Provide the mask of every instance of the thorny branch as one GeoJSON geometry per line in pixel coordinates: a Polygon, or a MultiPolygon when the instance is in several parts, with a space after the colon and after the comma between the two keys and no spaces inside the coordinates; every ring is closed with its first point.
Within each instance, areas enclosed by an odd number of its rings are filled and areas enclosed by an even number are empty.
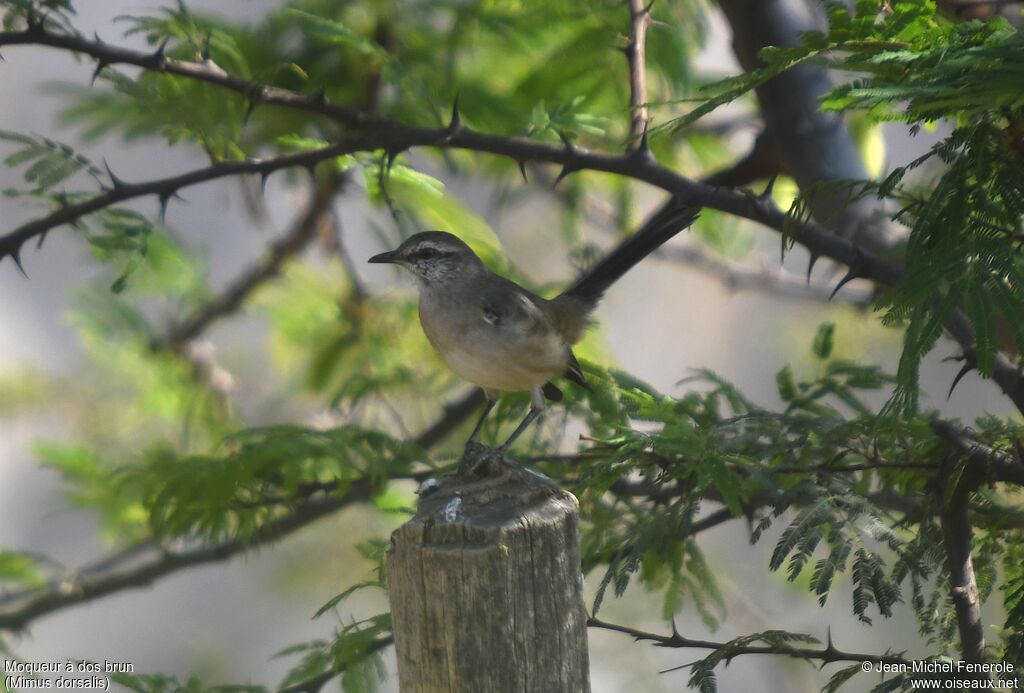
{"type": "Polygon", "coordinates": [[[174,176],[138,183],[128,183],[115,178],[112,182],[114,186],[95,196],[76,204],[65,205],[48,215],[26,223],[0,237],[0,260],[8,256],[20,263],[19,256],[23,244],[31,239],[45,235],[50,230],[65,224],[73,223],[86,216],[116,204],[141,197],[156,195],[160,201],[162,211],[181,188],[226,177],[250,174],[258,174],[264,178],[278,170],[295,167],[315,167],[319,162],[361,150],[360,145],[352,140],[345,140],[322,148],[261,160],[221,162],[174,176]]]}
{"type": "Polygon", "coordinates": [[[667,635],[653,633],[617,624],[606,622],[591,616],[588,620],[588,627],[618,632],[631,636],[636,640],[654,642],[658,647],[720,650],[727,647],[734,655],[765,654],[784,655],[809,660],[818,660],[824,664],[841,661],[862,662],[866,661],[897,665],[906,664],[910,662],[899,655],[887,654],[879,655],[875,654],[848,652],[837,649],[829,636],[826,648],[811,648],[763,645],[734,646],[726,642],[694,639],[683,636],[677,632],[667,635]]]}

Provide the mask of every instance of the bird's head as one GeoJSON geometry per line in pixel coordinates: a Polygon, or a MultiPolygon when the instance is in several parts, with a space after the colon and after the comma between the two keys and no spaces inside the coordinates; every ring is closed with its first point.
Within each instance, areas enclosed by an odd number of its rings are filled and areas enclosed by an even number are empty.
{"type": "Polygon", "coordinates": [[[412,272],[418,279],[427,284],[445,283],[482,268],[483,264],[467,244],[452,234],[440,231],[426,231],[415,234],[407,239],[397,249],[372,256],[367,262],[397,264],[412,272]]]}

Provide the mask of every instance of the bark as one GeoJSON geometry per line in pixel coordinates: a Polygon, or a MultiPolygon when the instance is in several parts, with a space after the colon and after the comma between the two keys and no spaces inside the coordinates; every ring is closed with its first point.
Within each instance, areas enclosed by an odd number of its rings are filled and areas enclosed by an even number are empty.
{"type": "Polygon", "coordinates": [[[586,693],[590,690],[586,627],[587,618],[582,592],[576,499],[550,482],[526,470],[506,470],[494,477],[468,480],[450,477],[421,501],[416,516],[394,533],[387,566],[401,692],[406,693],[543,693],[561,691],[586,693]]]}

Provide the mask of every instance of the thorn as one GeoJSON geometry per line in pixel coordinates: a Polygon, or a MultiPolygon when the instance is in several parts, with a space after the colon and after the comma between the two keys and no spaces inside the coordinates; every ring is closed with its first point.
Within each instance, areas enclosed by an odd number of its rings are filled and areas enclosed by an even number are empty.
{"type": "Polygon", "coordinates": [[[201,51],[201,58],[203,62],[210,61],[210,48],[212,32],[208,32],[205,37],[204,43],[203,47],[201,51]]]}
{"type": "Polygon", "coordinates": [[[829,624],[827,627],[827,641],[826,650],[830,651],[835,650],[831,631],[831,626],[829,624]]]}
{"type": "Polygon", "coordinates": [[[90,80],[90,86],[94,85],[96,80],[100,74],[105,68],[109,66],[108,62],[103,60],[99,60],[90,80]]]}
{"type": "Polygon", "coordinates": [[[673,614],[671,621],[672,639],[681,639],[682,637],[677,628],[675,619],[673,614]]]}
{"type": "Polygon", "coordinates": [[[10,254],[15,264],[22,275],[27,279],[29,278],[23,266],[21,261],[20,254],[21,248],[20,247],[16,250],[12,251],[10,254]]]}
{"type": "Polygon", "coordinates": [[[640,138],[631,149],[630,155],[638,159],[654,162],[654,158],[649,145],[648,133],[650,121],[645,119],[642,133],[640,138]]]}
{"type": "Polygon", "coordinates": [[[305,169],[306,169],[309,175],[311,180],[315,186],[316,180],[316,169],[319,162],[312,162],[305,165],[305,169]]]}
{"type": "Polygon", "coordinates": [[[98,31],[94,31],[94,36],[95,42],[102,45],[106,45],[105,41],[99,36],[98,31]]]}
{"type": "Polygon", "coordinates": [[[39,236],[37,240],[36,247],[37,250],[41,249],[48,235],[49,230],[42,232],[39,236]]]}
{"type": "Polygon", "coordinates": [[[650,2],[645,6],[640,14],[649,15],[656,1],[657,0],[650,0],[650,2]]]}
{"type": "Polygon", "coordinates": [[[525,161],[521,160],[517,160],[518,166],[521,173],[523,179],[525,183],[529,183],[525,161]]]}
{"type": "Polygon", "coordinates": [[[573,172],[573,168],[567,163],[566,163],[561,170],[552,185],[552,188],[557,188],[558,184],[569,175],[573,172]]]}
{"type": "Polygon", "coordinates": [[[564,132],[558,130],[558,135],[564,144],[565,156],[563,167],[551,187],[556,188],[560,182],[574,171],[572,163],[576,151],[571,141],[564,132]]]}
{"type": "Polygon", "coordinates": [[[35,33],[41,26],[41,22],[33,6],[31,6],[27,9],[26,16],[26,33],[35,33]]]}
{"type": "Polygon", "coordinates": [[[862,271],[863,258],[863,254],[858,246],[854,246],[854,259],[849,263],[847,272],[832,291],[828,300],[831,301],[839,290],[846,284],[852,280],[859,277],[862,271]]]}
{"type": "Polygon", "coordinates": [[[859,277],[857,273],[852,267],[840,280],[831,293],[828,300],[831,301],[840,289],[855,278],[859,277]]]}
{"type": "Polygon", "coordinates": [[[160,207],[159,214],[159,219],[161,224],[165,224],[166,213],[170,200],[173,198],[183,201],[185,200],[176,191],[168,192],[165,191],[158,194],[160,207]]]}
{"type": "Polygon", "coordinates": [[[401,149],[390,149],[386,151],[385,158],[385,169],[389,174],[391,170],[397,157],[401,153],[401,149]]]}
{"type": "Polygon", "coordinates": [[[456,134],[461,130],[462,126],[459,108],[459,94],[456,92],[453,102],[449,124],[447,127],[447,132],[448,138],[456,134]]]}
{"type": "Polygon", "coordinates": [[[766,200],[771,199],[773,189],[775,184],[778,177],[778,173],[772,175],[767,184],[764,190],[758,197],[762,200],[766,200]]]}
{"type": "Polygon", "coordinates": [[[162,69],[165,62],[165,51],[171,37],[167,37],[161,42],[157,48],[151,55],[151,59],[155,65],[162,69]]]}
{"type": "Polygon", "coordinates": [[[118,191],[128,187],[126,183],[114,174],[106,160],[104,158],[103,162],[104,166],[113,186],[113,191],[118,191]]]}
{"type": "Polygon", "coordinates": [[[265,194],[266,189],[266,185],[269,178],[274,171],[275,170],[265,170],[260,173],[260,179],[261,193],[265,194]]]}
{"type": "Polygon", "coordinates": [[[816,254],[812,253],[810,256],[808,263],[806,275],[806,280],[808,285],[810,284],[812,272],[814,267],[820,256],[816,254]]]}
{"type": "Polygon", "coordinates": [[[951,398],[954,390],[965,375],[973,369],[973,365],[968,362],[963,365],[955,377],[951,385],[947,394],[947,401],[951,398]]]}

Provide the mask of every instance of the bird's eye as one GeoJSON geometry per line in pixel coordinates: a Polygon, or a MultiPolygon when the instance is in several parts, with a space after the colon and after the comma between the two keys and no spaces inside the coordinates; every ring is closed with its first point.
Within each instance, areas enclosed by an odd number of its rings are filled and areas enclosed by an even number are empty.
{"type": "Polygon", "coordinates": [[[428,260],[437,257],[437,252],[434,248],[428,247],[423,248],[417,253],[420,259],[428,260]]]}

